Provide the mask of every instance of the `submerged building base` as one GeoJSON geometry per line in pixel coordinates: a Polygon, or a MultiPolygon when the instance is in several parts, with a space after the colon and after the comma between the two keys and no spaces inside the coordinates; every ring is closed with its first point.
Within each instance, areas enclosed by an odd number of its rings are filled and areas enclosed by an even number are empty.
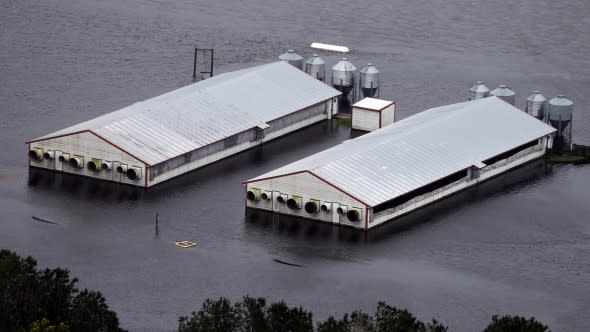
{"type": "Polygon", "coordinates": [[[314,176],[306,174],[294,174],[298,177],[292,181],[275,181],[271,179],[258,182],[247,183],[247,208],[259,209],[319,221],[367,230],[388,222],[468,188],[544,156],[546,152],[546,138],[541,138],[533,145],[529,144],[504,158],[489,164],[475,165],[465,171],[448,177],[440,182],[421,188],[419,194],[415,193],[408,198],[401,197],[402,202],[394,200],[374,207],[363,206],[362,202],[356,201],[350,197],[341,197],[338,202],[316,201],[304,197],[286,196],[280,192],[288,192],[295,183],[305,183],[306,189],[310,189],[319,184],[314,184],[314,176]],[[317,204],[317,210],[307,210],[307,203],[317,204]],[[350,211],[356,211],[351,218],[350,211]]]}

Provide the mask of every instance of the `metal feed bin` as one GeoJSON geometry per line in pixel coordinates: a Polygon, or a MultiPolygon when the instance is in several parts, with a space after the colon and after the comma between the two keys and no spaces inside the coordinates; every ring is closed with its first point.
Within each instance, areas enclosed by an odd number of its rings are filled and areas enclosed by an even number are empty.
{"type": "Polygon", "coordinates": [[[379,97],[380,77],[380,72],[372,63],[368,63],[367,66],[363,67],[360,71],[360,76],[359,83],[360,89],[364,97],[379,97]]]}
{"type": "Polygon", "coordinates": [[[280,55],[279,58],[282,61],[284,61],[290,64],[299,69],[302,69],[303,61],[304,58],[293,50],[288,50],[287,52],[280,55]]]}
{"type": "Polygon", "coordinates": [[[559,95],[549,100],[548,105],[548,119],[550,123],[554,128],[558,130],[558,136],[563,136],[567,129],[569,129],[571,137],[571,130],[570,126],[572,119],[574,107],[574,102],[567,98],[563,95],[559,95]]]}
{"type": "Polygon", "coordinates": [[[346,97],[354,87],[355,79],[355,75],[356,67],[346,58],[342,58],[342,60],[332,67],[332,83],[333,87],[342,92],[344,98],[346,97]]]}
{"type": "Polygon", "coordinates": [[[531,115],[541,120],[543,120],[545,116],[547,104],[547,99],[538,91],[534,91],[533,94],[526,98],[526,112],[531,115]]]}
{"type": "Polygon", "coordinates": [[[317,54],[313,54],[312,57],[308,58],[305,63],[305,72],[317,79],[323,82],[325,79],[325,61],[317,54]]]}
{"type": "Polygon", "coordinates": [[[490,95],[496,96],[512,105],[515,105],[516,97],[516,93],[506,85],[499,85],[499,87],[495,89],[490,92],[490,95]]]}
{"type": "Polygon", "coordinates": [[[470,89],[470,95],[469,100],[474,100],[487,97],[489,96],[490,90],[482,81],[477,81],[470,89]]]}

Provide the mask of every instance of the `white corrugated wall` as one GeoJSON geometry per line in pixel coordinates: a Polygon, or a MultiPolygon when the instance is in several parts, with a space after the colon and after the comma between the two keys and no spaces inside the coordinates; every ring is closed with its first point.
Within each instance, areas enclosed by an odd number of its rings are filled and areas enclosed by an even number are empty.
{"type": "Polygon", "coordinates": [[[248,207],[261,209],[291,215],[327,222],[332,222],[355,227],[356,228],[365,228],[365,221],[366,209],[365,205],[347,194],[333,187],[309,173],[303,173],[293,174],[270,179],[247,183],[246,187],[246,191],[253,188],[273,193],[271,201],[246,201],[248,207]],[[320,211],[316,213],[312,214],[307,213],[303,206],[306,202],[313,199],[321,202],[319,203],[328,202],[333,203],[332,210],[328,213],[320,211]],[[303,198],[303,203],[301,209],[293,210],[288,208],[286,204],[276,202],[279,193],[290,195],[299,196],[303,198]],[[340,215],[336,214],[336,208],[340,205],[346,206],[350,209],[355,208],[362,210],[360,214],[361,220],[354,222],[350,222],[345,215],[340,215]]]}
{"type": "Polygon", "coordinates": [[[352,113],[352,129],[367,131],[371,131],[379,129],[379,112],[371,111],[363,109],[357,108],[353,108],[352,113]]]}
{"type": "Polygon", "coordinates": [[[61,152],[72,156],[83,156],[84,168],[76,168],[72,167],[67,163],[60,163],[56,158],[39,162],[31,160],[29,162],[30,166],[38,167],[101,179],[125,183],[137,186],[144,186],[145,164],[89,132],[82,132],[66,136],[30,143],[31,148],[41,148],[45,151],[50,150],[58,151],[58,156],[61,152]],[[88,169],[86,165],[92,158],[111,161],[141,168],[142,178],[137,180],[129,180],[125,174],[116,173],[115,169],[115,165],[111,171],[105,171],[95,172],[88,169]]]}

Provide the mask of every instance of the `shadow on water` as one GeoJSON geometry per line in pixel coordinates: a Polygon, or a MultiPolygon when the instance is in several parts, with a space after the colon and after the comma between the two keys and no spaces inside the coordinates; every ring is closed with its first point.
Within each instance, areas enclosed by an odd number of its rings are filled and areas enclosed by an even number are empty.
{"type": "Polygon", "coordinates": [[[297,239],[302,238],[313,240],[336,240],[351,243],[373,243],[377,241],[386,240],[399,233],[416,230],[417,228],[441,221],[446,216],[466,206],[494,197],[521,190],[545,178],[551,174],[551,165],[547,163],[543,159],[539,159],[468,189],[446,198],[394,220],[388,222],[366,232],[345,226],[341,226],[285,215],[276,214],[266,211],[246,208],[245,217],[247,227],[263,229],[281,236],[297,239]]]}

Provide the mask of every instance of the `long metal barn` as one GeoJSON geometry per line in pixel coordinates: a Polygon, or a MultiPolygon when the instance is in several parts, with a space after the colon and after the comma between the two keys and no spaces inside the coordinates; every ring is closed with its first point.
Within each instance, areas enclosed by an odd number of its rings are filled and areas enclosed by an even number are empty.
{"type": "Polygon", "coordinates": [[[42,168],[139,186],[149,187],[164,181],[325,119],[338,112],[338,91],[285,62],[276,62],[219,75],[130,106],[27,142],[29,146],[29,166],[42,168]]]}
{"type": "Polygon", "coordinates": [[[332,148],[246,181],[246,204],[248,208],[255,208],[363,229],[371,228],[542,156],[552,141],[555,129],[496,97],[482,99],[430,109],[355,139],[346,141],[332,148]]]}

